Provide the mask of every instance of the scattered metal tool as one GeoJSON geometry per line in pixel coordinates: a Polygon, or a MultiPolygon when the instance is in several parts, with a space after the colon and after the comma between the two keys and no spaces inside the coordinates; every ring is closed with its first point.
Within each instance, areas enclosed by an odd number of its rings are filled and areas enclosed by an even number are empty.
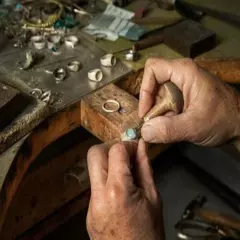
{"type": "Polygon", "coordinates": [[[177,235],[178,239],[199,239],[200,235],[202,238],[200,239],[218,239],[221,237],[228,237],[231,239],[240,239],[240,220],[235,219],[229,216],[224,215],[217,212],[202,208],[206,202],[207,198],[203,196],[198,196],[190,202],[185,209],[180,221],[176,225],[175,227],[177,231],[177,235]],[[195,230],[195,233],[192,231],[195,230]]]}

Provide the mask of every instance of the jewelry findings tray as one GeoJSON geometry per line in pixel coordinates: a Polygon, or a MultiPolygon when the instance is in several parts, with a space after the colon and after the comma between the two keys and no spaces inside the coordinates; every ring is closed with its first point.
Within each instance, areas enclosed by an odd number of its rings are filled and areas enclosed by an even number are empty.
{"type": "Polygon", "coordinates": [[[63,42],[57,50],[60,54],[55,54],[50,50],[46,48],[37,51],[30,42],[26,48],[14,48],[14,41],[5,41],[5,46],[0,49],[0,80],[6,83],[16,87],[27,94],[31,94],[34,89],[39,89],[44,92],[51,92],[52,101],[52,106],[56,111],[60,110],[81,99],[81,98],[94,91],[129,74],[132,70],[119,60],[114,67],[103,67],[99,59],[107,53],[98,47],[96,43],[85,37],[80,31],[74,34],[79,40],[77,45],[73,48],[67,47],[63,42]],[[38,61],[29,70],[20,70],[19,63],[26,61],[26,52],[30,50],[35,52],[38,57],[38,61]],[[103,79],[99,82],[93,82],[88,79],[88,72],[94,69],[101,69],[103,74],[103,79]],[[60,82],[56,80],[53,73],[57,68],[62,68],[66,69],[66,78],[60,82]],[[81,68],[76,72],[69,71],[67,68],[68,63],[76,61],[81,63],[81,68]]]}

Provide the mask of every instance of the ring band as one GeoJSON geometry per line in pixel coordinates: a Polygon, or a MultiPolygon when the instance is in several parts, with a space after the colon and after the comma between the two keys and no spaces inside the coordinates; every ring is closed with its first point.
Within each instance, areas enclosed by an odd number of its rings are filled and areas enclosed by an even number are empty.
{"type": "Polygon", "coordinates": [[[101,65],[107,67],[111,67],[115,66],[117,61],[116,57],[112,54],[108,54],[104,55],[104,56],[100,58],[101,65]]]}
{"type": "Polygon", "coordinates": [[[105,101],[102,106],[103,111],[107,113],[111,113],[118,112],[121,107],[119,102],[115,100],[111,99],[110,99],[106,101],[105,101]],[[111,108],[107,108],[107,104],[108,104],[110,103],[115,105],[115,108],[109,109],[111,108]]]}
{"type": "Polygon", "coordinates": [[[40,35],[36,35],[36,36],[31,37],[31,41],[35,49],[41,50],[41,49],[45,48],[46,44],[44,37],[40,35]]]}
{"type": "Polygon", "coordinates": [[[98,82],[102,81],[103,77],[103,73],[101,69],[94,69],[88,72],[88,76],[89,80],[96,82],[98,82]]]}
{"type": "Polygon", "coordinates": [[[69,36],[65,38],[65,45],[68,47],[74,48],[77,44],[78,42],[78,38],[76,36],[72,35],[73,36],[69,36]]]}
{"type": "Polygon", "coordinates": [[[73,61],[69,63],[68,62],[67,67],[70,71],[75,72],[79,71],[80,67],[81,67],[81,63],[78,61],[73,61]]]}

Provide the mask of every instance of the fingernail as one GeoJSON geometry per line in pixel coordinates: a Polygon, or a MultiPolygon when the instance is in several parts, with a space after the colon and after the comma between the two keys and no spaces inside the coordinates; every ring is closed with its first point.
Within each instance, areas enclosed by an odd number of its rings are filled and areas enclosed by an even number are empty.
{"type": "Polygon", "coordinates": [[[156,131],[154,127],[151,126],[153,125],[145,124],[142,128],[141,132],[142,136],[145,141],[150,142],[154,139],[154,135],[156,131]]]}

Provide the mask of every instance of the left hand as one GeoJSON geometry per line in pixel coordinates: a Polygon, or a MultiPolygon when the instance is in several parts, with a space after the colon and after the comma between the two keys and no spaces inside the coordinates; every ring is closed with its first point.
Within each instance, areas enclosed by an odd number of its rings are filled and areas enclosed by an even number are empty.
{"type": "Polygon", "coordinates": [[[91,148],[88,154],[88,164],[91,186],[91,196],[87,218],[87,228],[91,239],[104,240],[117,240],[121,239],[128,240],[164,240],[162,212],[159,196],[154,183],[151,167],[147,154],[146,146],[144,141],[140,140],[139,144],[132,142],[125,142],[114,145],[110,150],[104,145],[95,146],[91,148]]]}

